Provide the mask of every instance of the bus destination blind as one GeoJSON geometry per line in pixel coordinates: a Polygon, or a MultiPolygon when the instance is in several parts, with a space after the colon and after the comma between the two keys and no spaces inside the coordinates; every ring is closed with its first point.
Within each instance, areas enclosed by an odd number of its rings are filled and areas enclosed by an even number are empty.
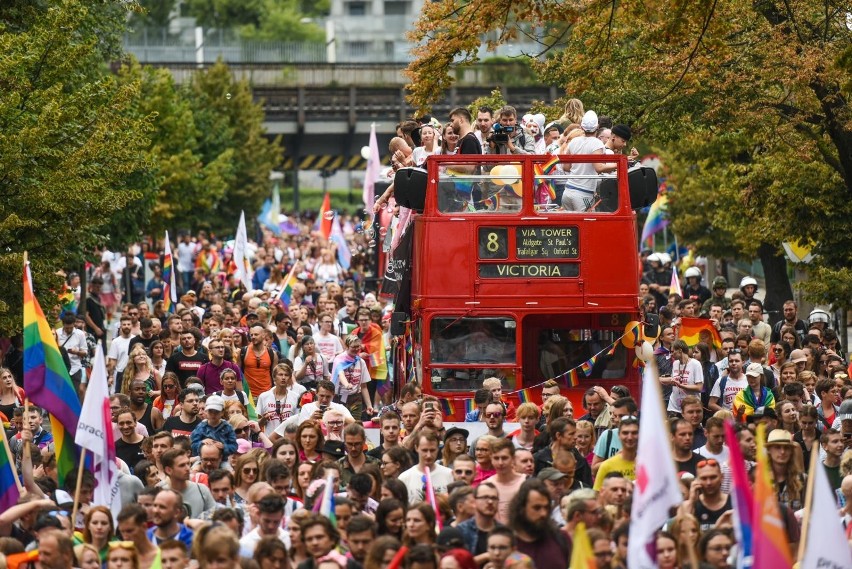
{"type": "Polygon", "coordinates": [[[579,257],[578,233],[577,227],[555,227],[529,226],[515,228],[516,234],[516,255],[518,259],[575,259],[579,257]]]}

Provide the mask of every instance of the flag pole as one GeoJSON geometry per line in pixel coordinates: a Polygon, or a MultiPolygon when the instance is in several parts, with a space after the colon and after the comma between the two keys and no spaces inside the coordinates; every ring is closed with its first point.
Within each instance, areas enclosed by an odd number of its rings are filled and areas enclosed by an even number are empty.
{"type": "Polygon", "coordinates": [[[84,469],[86,454],[86,448],[81,448],[75,488],[74,499],[71,519],[72,529],[76,529],[76,524],[77,516],[80,506],[79,500],[81,491],[82,477],[84,469]]]}
{"type": "Polygon", "coordinates": [[[809,524],[814,492],[815,478],[814,474],[816,468],[821,467],[818,462],[818,458],[819,452],[812,451],[808,482],[804,507],[804,511],[802,523],[802,535],[799,543],[797,557],[797,562],[801,565],[806,549],[806,543],[809,536],[809,524]]]}
{"type": "MultiPolygon", "coordinates": [[[[5,452],[10,463],[14,469],[15,462],[15,458],[11,450],[9,442],[6,435],[5,429],[0,426],[0,431],[2,431],[2,441],[5,452]]],[[[20,496],[24,494],[24,489],[17,472],[15,472],[15,482],[20,496]]],[[[28,448],[27,444],[24,448],[28,448]]]]}
{"type": "MultiPolygon", "coordinates": [[[[32,460],[30,445],[28,444],[23,444],[22,451],[22,460],[31,462],[32,460]]],[[[29,413],[30,406],[28,397],[25,397],[24,406],[24,410],[23,421],[28,421],[29,413]]],[[[28,424],[27,429],[31,430],[28,424]]],[[[19,482],[19,490],[21,489],[19,482]]],[[[17,475],[16,478],[17,481],[17,475]]]]}

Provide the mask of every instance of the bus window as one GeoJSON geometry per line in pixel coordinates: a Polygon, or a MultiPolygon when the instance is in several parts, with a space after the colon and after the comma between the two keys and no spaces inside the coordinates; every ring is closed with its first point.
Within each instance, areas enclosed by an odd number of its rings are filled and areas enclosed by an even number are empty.
{"type": "Polygon", "coordinates": [[[522,205],[522,186],[521,175],[522,167],[520,163],[494,164],[490,163],[472,167],[469,163],[456,165],[444,162],[440,165],[438,181],[438,211],[442,213],[491,214],[510,214],[520,212],[522,205]]]}
{"type": "Polygon", "coordinates": [[[619,208],[618,189],[618,179],[615,172],[596,174],[592,164],[570,164],[552,160],[544,164],[537,165],[534,183],[535,191],[534,201],[536,212],[544,215],[556,213],[571,213],[614,212],[619,208]]]}
{"type": "Polygon", "coordinates": [[[515,371],[511,369],[487,368],[478,366],[467,368],[452,368],[432,367],[430,384],[433,391],[463,391],[468,393],[470,399],[475,391],[481,388],[484,380],[491,377],[497,377],[501,379],[504,393],[517,389],[517,383],[515,371]]]}
{"type": "Polygon", "coordinates": [[[608,354],[608,349],[619,336],[619,332],[610,330],[566,329],[540,329],[538,335],[538,367],[542,378],[554,378],[580,366],[598,354],[590,375],[586,376],[583,372],[579,372],[581,378],[614,380],[624,378],[627,372],[627,350],[619,341],[612,356],[608,354]]]}
{"type": "Polygon", "coordinates": [[[433,317],[430,326],[431,345],[430,350],[430,360],[432,364],[464,364],[469,363],[492,364],[514,364],[516,360],[516,323],[512,317],[450,317],[433,317]]]}

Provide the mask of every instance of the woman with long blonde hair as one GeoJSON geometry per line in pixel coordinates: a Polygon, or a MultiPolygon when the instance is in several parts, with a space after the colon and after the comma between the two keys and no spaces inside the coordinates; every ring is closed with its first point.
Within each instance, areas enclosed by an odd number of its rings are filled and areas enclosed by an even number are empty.
{"type": "Polygon", "coordinates": [[[563,127],[573,123],[580,124],[585,112],[583,103],[579,99],[573,98],[566,102],[563,113],[558,121],[563,127]]]}
{"type": "Polygon", "coordinates": [[[127,365],[123,373],[123,377],[121,393],[130,394],[131,383],[135,380],[140,380],[145,381],[148,395],[148,400],[152,400],[160,395],[160,377],[145,349],[141,344],[137,344],[130,353],[127,365]]]}
{"type": "Polygon", "coordinates": [[[23,406],[26,398],[26,394],[22,388],[18,386],[11,370],[5,367],[0,367],[0,411],[5,417],[6,421],[11,421],[15,408],[23,406]]]}

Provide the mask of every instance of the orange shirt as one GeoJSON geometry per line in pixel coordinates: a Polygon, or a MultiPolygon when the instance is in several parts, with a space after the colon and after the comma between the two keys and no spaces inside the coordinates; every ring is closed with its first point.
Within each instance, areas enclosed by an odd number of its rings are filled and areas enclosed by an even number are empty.
{"type": "Polygon", "coordinates": [[[261,356],[258,357],[250,345],[244,359],[243,373],[246,379],[253,398],[257,399],[260,394],[272,388],[271,371],[273,362],[269,354],[269,350],[264,348],[261,356]]]}

